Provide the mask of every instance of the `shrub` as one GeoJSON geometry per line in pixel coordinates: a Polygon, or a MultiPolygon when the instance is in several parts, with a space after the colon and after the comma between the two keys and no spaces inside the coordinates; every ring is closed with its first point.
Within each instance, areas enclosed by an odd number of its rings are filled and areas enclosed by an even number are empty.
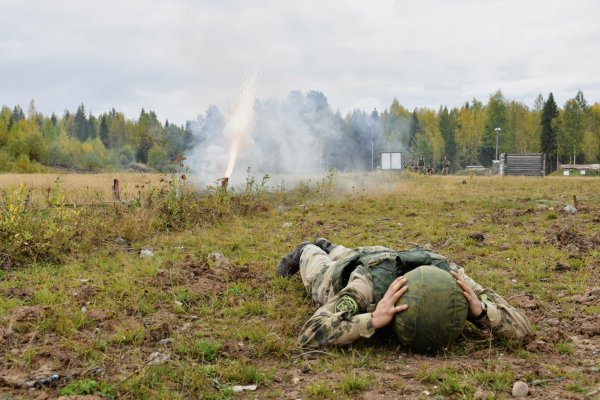
{"type": "Polygon", "coordinates": [[[0,252],[15,262],[56,262],[62,260],[70,246],[72,223],[70,223],[79,213],[75,210],[66,208],[64,204],[64,196],[60,191],[60,183],[57,179],[54,188],[49,195],[49,202],[48,207],[36,209],[31,203],[29,192],[26,192],[22,184],[13,194],[2,193],[2,202],[0,206],[0,252]]]}

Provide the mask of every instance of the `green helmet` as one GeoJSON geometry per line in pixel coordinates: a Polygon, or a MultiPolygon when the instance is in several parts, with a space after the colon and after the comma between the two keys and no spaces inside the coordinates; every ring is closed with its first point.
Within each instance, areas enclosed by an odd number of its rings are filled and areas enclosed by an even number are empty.
{"type": "Polygon", "coordinates": [[[464,327],[468,311],[468,304],[461,289],[454,278],[447,272],[434,266],[425,265],[417,268],[405,274],[407,281],[408,290],[395,305],[408,304],[408,309],[395,315],[392,325],[394,333],[402,346],[418,353],[432,353],[449,344],[457,337],[464,327]]]}

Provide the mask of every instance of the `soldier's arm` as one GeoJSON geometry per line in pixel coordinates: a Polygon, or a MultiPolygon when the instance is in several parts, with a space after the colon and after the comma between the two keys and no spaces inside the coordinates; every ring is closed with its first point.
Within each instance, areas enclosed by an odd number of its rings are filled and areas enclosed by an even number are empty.
{"type": "Polygon", "coordinates": [[[316,311],[303,327],[299,336],[299,342],[302,347],[315,348],[332,344],[337,345],[349,344],[362,337],[368,338],[374,334],[375,330],[372,323],[372,315],[369,311],[373,306],[373,291],[372,284],[364,268],[358,267],[350,276],[347,286],[316,311]]]}
{"type": "Polygon", "coordinates": [[[400,278],[393,282],[383,298],[375,307],[373,303],[373,292],[372,283],[363,267],[358,267],[351,275],[347,286],[317,311],[307,322],[302,329],[299,338],[301,346],[314,348],[327,345],[342,345],[351,343],[362,337],[368,338],[374,334],[375,330],[389,324],[395,314],[406,310],[408,306],[404,305],[396,306],[396,302],[407,290],[405,286],[406,278],[400,278]],[[367,311],[375,308],[372,313],[367,311]]]}
{"type": "MultiPolygon", "coordinates": [[[[512,339],[523,339],[527,334],[531,332],[531,326],[527,318],[523,312],[508,304],[504,298],[492,290],[483,287],[467,275],[462,267],[452,263],[451,266],[455,276],[465,291],[465,296],[469,301],[469,296],[475,295],[477,300],[485,302],[486,311],[480,319],[477,319],[475,325],[481,328],[488,328],[496,335],[500,337],[512,339]]],[[[483,310],[480,305],[477,315],[483,310]]]]}

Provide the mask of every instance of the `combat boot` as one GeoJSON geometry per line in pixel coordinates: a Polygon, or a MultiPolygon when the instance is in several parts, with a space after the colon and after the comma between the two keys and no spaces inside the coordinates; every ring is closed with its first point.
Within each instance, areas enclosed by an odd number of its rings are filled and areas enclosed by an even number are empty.
{"type": "Polygon", "coordinates": [[[337,245],[331,243],[328,239],[322,237],[317,239],[316,239],[314,243],[316,246],[320,248],[328,254],[334,249],[337,245]]]}
{"type": "Polygon", "coordinates": [[[283,257],[280,261],[276,269],[277,274],[281,277],[287,277],[291,276],[296,273],[299,269],[300,258],[303,250],[305,246],[312,243],[308,242],[303,242],[299,245],[292,251],[283,257]]]}

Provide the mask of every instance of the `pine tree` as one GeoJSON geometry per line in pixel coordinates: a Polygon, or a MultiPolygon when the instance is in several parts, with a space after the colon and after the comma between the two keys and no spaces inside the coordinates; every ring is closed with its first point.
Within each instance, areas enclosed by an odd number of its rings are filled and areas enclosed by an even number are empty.
{"type": "Polygon", "coordinates": [[[490,97],[486,110],[486,120],[482,139],[479,150],[479,160],[482,165],[486,166],[490,166],[492,160],[496,159],[496,150],[499,155],[502,151],[504,135],[501,132],[506,132],[507,118],[507,108],[506,101],[500,89],[490,97]],[[501,130],[496,131],[497,127],[501,130]]]}
{"type": "Polygon", "coordinates": [[[557,106],[554,100],[552,92],[550,93],[547,100],[544,104],[542,111],[541,124],[542,128],[540,141],[541,145],[541,151],[546,153],[546,174],[550,173],[558,168],[553,162],[557,154],[557,136],[556,127],[554,121],[559,115],[557,106]]]}
{"type": "Polygon", "coordinates": [[[100,139],[106,148],[110,148],[109,133],[109,129],[108,127],[106,115],[101,116],[100,130],[99,135],[100,135],[100,139]]]}
{"type": "Polygon", "coordinates": [[[415,148],[417,144],[417,133],[421,130],[420,125],[416,109],[412,112],[409,128],[409,146],[408,150],[409,154],[416,156],[415,152],[415,148]]]}
{"type": "MultiPolygon", "coordinates": [[[[446,106],[440,111],[439,119],[439,123],[441,135],[444,140],[444,155],[448,157],[451,162],[456,159],[456,144],[455,129],[453,125],[451,116],[446,106]]],[[[438,162],[435,159],[434,162],[438,162]]]]}

